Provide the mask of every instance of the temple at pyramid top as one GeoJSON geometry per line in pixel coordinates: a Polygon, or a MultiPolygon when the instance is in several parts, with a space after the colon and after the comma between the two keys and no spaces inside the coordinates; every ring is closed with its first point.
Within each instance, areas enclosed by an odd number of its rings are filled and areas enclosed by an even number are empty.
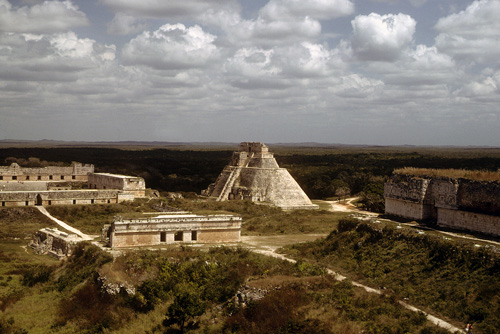
{"type": "Polygon", "coordinates": [[[285,209],[316,209],[319,207],[313,204],[305,193],[285,168],[280,168],[274,157],[265,144],[258,142],[241,142],[238,151],[233,153],[230,163],[226,166],[217,179],[215,183],[211,184],[208,188],[201,193],[217,201],[222,201],[234,199],[245,199],[257,202],[262,202],[272,204],[285,209]]]}

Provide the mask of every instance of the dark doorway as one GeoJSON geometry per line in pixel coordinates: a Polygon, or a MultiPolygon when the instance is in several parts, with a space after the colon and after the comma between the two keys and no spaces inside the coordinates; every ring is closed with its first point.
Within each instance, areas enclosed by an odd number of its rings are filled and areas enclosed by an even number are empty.
{"type": "Polygon", "coordinates": [[[177,231],[176,233],[175,231],[174,237],[174,241],[183,241],[183,232],[181,231],[177,231]]]}
{"type": "Polygon", "coordinates": [[[44,205],[43,204],[43,200],[40,194],[38,194],[36,198],[36,202],[35,205],[40,206],[44,205]]]}

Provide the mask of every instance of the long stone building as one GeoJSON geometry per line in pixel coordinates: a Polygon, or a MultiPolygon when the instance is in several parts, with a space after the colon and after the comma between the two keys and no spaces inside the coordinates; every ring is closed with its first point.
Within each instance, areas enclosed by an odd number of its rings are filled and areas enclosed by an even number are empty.
{"type": "Polygon", "coordinates": [[[102,233],[102,237],[108,244],[112,248],[161,245],[180,243],[231,243],[240,241],[242,219],[238,216],[226,215],[198,215],[186,213],[176,213],[174,214],[167,214],[145,219],[133,219],[127,220],[119,218],[109,225],[104,225],[102,233]]]}
{"type": "Polygon", "coordinates": [[[52,166],[42,167],[20,167],[17,163],[13,163],[9,166],[0,166],[0,181],[45,181],[49,182],[62,181],[74,181],[87,182],[89,174],[94,172],[94,166],[90,164],[73,163],[71,166],[67,167],[52,166]]]}
{"type": "Polygon", "coordinates": [[[500,235],[500,182],[480,181],[461,178],[421,176],[402,174],[394,174],[384,187],[385,209],[385,214],[421,221],[434,221],[438,226],[498,236],[500,235]]]}
{"type": "Polygon", "coordinates": [[[246,199],[255,202],[260,202],[272,204],[285,209],[316,209],[319,207],[313,204],[305,193],[285,168],[280,168],[273,155],[263,143],[255,142],[241,142],[238,151],[233,153],[230,163],[226,166],[217,179],[215,183],[211,184],[202,194],[214,200],[221,201],[236,199],[246,199]]]}
{"type": "Polygon", "coordinates": [[[131,200],[145,196],[146,189],[144,179],[139,177],[102,173],[94,173],[94,165],[75,163],[70,167],[64,167],[52,166],[40,168],[30,168],[20,167],[16,162],[8,166],[0,166],[0,206],[60,205],[81,204],[102,204],[117,203],[131,200]]]}

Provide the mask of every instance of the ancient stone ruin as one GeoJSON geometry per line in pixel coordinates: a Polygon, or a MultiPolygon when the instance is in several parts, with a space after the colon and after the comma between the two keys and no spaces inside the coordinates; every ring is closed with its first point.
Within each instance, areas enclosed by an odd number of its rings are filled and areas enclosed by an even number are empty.
{"type": "Polygon", "coordinates": [[[144,179],[140,177],[101,173],[94,173],[94,166],[89,164],[74,163],[69,167],[47,166],[49,167],[32,168],[20,167],[16,162],[8,166],[0,166],[0,206],[60,205],[83,204],[107,204],[128,201],[145,196],[146,189],[144,179]]]}
{"type": "Polygon", "coordinates": [[[231,161],[224,169],[217,179],[215,183],[210,185],[208,189],[204,190],[202,194],[214,200],[221,201],[236,199],[244,199],[259,202],[272,204],[285,209],[316,209],[319,207],[313,204],[305,193],[285,168],[280,168],[277,163],[272,153],[268,152],[267,146],[262,143],[256,142],[242,142],[239,146],[238,151],[233,153],[231,161]]]}
{"type": "Polygon", "coordinates": [[[462,178],[419,176],[404,174],[394,174],[384,187],[385,209],[386,214],[402,217],[419,221],[435,221],[438,226],[498,236],[500,235],[500,183],[496,181],[481,181],[462,178]]]}
{"type": "Polygon", "coordinates": [[[226,215],[197,215],[189,213],[172,213],[144,219],[124,219],[117,217],[112,224],[104,226],[101,235],[102,239],[112,248],[161,245],[180,243],[231,243],[240,241],[242,219],[238,216],[226,215]]]}
{"type": "Polygon", "coordinates": [[[55,257],[59,259],[63,258],[72,254],[74,248],[77,243],[84,240],[75,234],[70,234],[60,231],[56,228],[43,228],[35,233],[32,240],[29,244],[30,247],[34,249],[37,254],[47,254],[55,257]]]}

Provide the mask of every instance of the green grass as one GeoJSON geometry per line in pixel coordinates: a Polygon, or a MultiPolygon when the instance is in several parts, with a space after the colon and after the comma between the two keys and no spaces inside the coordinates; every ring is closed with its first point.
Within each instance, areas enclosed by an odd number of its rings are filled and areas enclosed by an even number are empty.
{"type": "Polygon", "coordinates": [[[478,333],[496,333],[500,325],[498,315],[500,308],[500,255],[484,247],[478,248],[467,242],[446,239],[441,236],[421,235],[413,231],[396,229],[363,223],[353,220],[340,221],[338,231],[333,232],[324,240],[289,247],[286,252],[297,257],[304,257],[318,262],[370,286],[377,287],[386,287],[387,291],[392,291],[399,299],[407,299],[411,303],[433,313],[460,323],[474,322],[478,333]]]}
{"type": "Polygon", "coordinates": [[[33,207],[13,207],[9,208],[5,207],[6,208],[0,208],[0,239],[8,238],[13,239],[11,238],[31,239],[32,234],[42,228],[47,227],[56,227],[57,225],[33,207]]]}

